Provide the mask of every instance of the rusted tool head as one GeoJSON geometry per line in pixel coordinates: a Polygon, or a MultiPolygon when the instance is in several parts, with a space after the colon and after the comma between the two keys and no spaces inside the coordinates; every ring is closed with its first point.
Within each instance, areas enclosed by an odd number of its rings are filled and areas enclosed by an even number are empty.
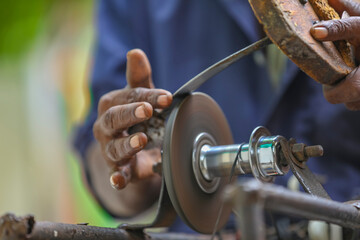
{"type": "Polygon", "coordinates": [[[249,0],[251,6],[260,23],[263,25],[264,30],[271,40],[303,71],[315,80],[323,84],[334,84],[343,78],[352,71],[352,68],[346,65],[338,51],[332,42],[320,42],[314,39],[310,34],[310,30],[313,24],[319,20],[310,3],[298,0],[249,0]]]}

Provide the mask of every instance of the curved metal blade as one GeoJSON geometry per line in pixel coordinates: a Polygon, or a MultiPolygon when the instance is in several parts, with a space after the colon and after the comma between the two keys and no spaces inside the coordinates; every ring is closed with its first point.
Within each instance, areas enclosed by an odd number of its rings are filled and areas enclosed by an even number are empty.
{"type": "Polygon", "coordinates": [[[191,79],[177,90],[173,95],[173,101],[172,105],[168,108],[161,112],[162,117],[166,118],[175,106],[186,96],[198,88],[204,83],[208,80],[240,59],[245,56],[257,50],[259,50],[272,43],[268,36],[236,52],[214,64],[203,71],[191,79]]]}
{"type": "Polygon", "coordinates": [[[243,57],[272,43],[268,37],[266,37],[236,52],[214,64],[203,71],[194,77],[178,89],[173,95],[173,97],[181,96],[182,95],[187,94],[195,90],[199,87],[205,82],[209,79],[217,74],[237,61],[243,57]]]}

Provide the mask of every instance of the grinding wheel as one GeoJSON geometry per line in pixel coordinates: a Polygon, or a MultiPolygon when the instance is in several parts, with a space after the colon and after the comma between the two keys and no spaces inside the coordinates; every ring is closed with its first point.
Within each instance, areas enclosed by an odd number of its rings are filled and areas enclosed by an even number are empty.
{"type": "Polygon", "coordinates": [[[315,80],[323,84],[335,84],[354,69],[345,64],[340,54],[332,42],[320,42],[314,39],[310,34],[310,30],[314,23],[320,20],[309,2],[297,0],[249,0],[251,6],[255,14],[259,21],[263,26],[264,30],[268,36],[295,64],[303,71],[315,80]]]}
{"type": "MultiPolygon", "coordinates": [[[[193,151],[193,144],[197,137],[203,133],[210,135],[217,145],[227,145],[233,143],[231,132],[226,119],[222,111],[215,101],[208,96],[202,93],[194,93],[184,99],[172,112],[167,122],[163,146],[163,158],[162,162],[163,170],[163,174],[171,201],[177,213],[186,224],[198,232],[209,234],[213,232],[222,204],[223,189],[229,182],[228,178],[219,178],[219,183],[217,189],[211,193],[204,192],[199,186],[194,174],[192,157],[193,151]]],[[[224,205],[221,214],[217,228],[220,229],[227,221],[232,210],[230,206],[224,205]]]]}

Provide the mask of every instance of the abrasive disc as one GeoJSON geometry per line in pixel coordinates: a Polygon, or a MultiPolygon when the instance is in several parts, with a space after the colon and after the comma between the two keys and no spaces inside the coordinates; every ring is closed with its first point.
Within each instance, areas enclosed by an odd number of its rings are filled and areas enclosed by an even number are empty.
{"type": "MultiPolygon", "coordinates": [[[[195,178],[192,163],[192,154],[194,141],[197,136],[202,133],[206,133],[212,136],[215,141],[216,145],[227,145],[233,143],[231,132],[226,119],[222,111],[215,101],[205,94],[201,93],[194,93],[184,99],[172,112],[168,120],[166,127],[163,145],[163,173],[170,198],[174,207],[178,214],[186,224],[198,232],[209,234],[213,232],[222,204],[222,198],[224,187],[230,182],[228,177],[221,178],[219,186],[213,193],[205,193],[199,186],[195,178]]],[[[231,212],[231,207],[225,204],[221,212],[217,229],[220,229],[227,221],[231,212]]]]}

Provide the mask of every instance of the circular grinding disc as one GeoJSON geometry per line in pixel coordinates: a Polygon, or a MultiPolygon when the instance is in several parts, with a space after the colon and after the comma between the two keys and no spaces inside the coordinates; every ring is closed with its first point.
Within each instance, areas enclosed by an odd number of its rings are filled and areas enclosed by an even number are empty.
{"type": "MultiPolygon", "coordinates": [[[[213,137],[217,145],[227,145],[233,143],[231,132],[226,119],[222,111],[215,101],[205,94],[199,93],[195,93],[185,98],[172,112],[167,122],[163,147],[163,173],[170,198],[174,207],[178,214],[186,224],[198,232],[209,234],[213,232],[222,204],[222,196],[225,185],[229,183],[228,176],[220,180],[219,188],[214,193],[205,193],[199,186],[195,178],[192,163],[192,154],[194,141],[197,136],[202,133],[207,133],[213,137]]],[[[231,212],[231,206],[224,205],[222,210],[217,229],[220,229],[227,221],[231,212]]]]}

